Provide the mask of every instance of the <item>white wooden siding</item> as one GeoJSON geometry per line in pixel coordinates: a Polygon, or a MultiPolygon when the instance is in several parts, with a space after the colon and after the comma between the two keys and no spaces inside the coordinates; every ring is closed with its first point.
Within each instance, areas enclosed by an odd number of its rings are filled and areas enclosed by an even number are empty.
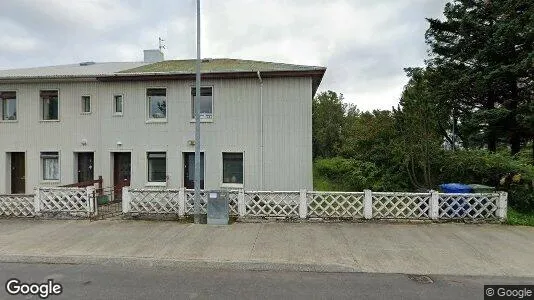
{"type": "MultiPolygon", "coordinates": [[[[26,193],[31,192],[35,186],[50,184],[41,182],[40,151],[59,151],[61,167],[60,181],[51,185],[68,184],[76,181],[74,152],[94,151],[94,176],[103,175],[106,186],[112,183],[112,163],[111,152],[132,151],[132,186],[141,188],[147,184],[146,151],[167,151],[168,188],[177,188],[183,186],[183,152],[194,152],[194,146],[188,144],[188,140],[194,140],[194,125],[191,121],[191,89],[195,81],[156,81],[152,82],[83,82],[0,84],[0,91],[17,90],[17,123],[0,122],[0,194],[10,192],[7,152],[26,152],[26,193]],[[167,123],[146,123],[146,87],[167,87],[167,123]],[[39,91],[45,89],[59,89],[59,122],[40,122],[40,106],[39,91]],[[123,116],[113,115],[114,95],[123,94],[123,116]],[[91,95],[91,114],[81,114],[81,95],[91,95]],[[87,144],[82,146],[82,139],[87,140],[87,144]],[[122,146],[116,146],[120,140],[122,146]]],[[[213,86],[213,122],[201,124],[201,147],[205,154],[205,188],[210,189],[219,189],[222,182],[222,152],[244,152],[245,188],[252,190],[289,190],[312,189],[312,157],[311,118],[312,84],[311,78],[265,78],[263,87],[264,139],[264,187],[260,186],[260,85],[257,79],[205,80],[202,84],[213,86]]]]}

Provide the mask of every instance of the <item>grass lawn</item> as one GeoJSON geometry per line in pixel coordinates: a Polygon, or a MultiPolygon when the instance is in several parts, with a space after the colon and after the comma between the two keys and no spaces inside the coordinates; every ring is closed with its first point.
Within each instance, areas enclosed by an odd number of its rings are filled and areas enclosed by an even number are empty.
{"type": "Polygon", "coordinates": [[[508,208],[507,223],[510,225],[517,225],[534,226],[534,212],[527,213],[519,212],[511,208],[508,208]]]}

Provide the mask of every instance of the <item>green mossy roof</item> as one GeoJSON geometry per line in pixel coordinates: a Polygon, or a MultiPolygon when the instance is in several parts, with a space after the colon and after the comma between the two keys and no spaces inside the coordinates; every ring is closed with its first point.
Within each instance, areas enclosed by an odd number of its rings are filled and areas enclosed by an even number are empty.
{"type": "MultiPolygon", "coordinates": [[[[321,71],[326,69],[323,67],[287,64],[259,61],[232,59],[222,58],[224,59],[203,59],[201,66],[201,73],[211,73],[254,72],[261,71],[259,72],[295,71],[321,71]]],[[[190,60],[169,60],[146,65],[132,69],[124,70],[118,73],[170,73],[193,74],[196,72],[196,62],[195,58],[190,60]]]]}

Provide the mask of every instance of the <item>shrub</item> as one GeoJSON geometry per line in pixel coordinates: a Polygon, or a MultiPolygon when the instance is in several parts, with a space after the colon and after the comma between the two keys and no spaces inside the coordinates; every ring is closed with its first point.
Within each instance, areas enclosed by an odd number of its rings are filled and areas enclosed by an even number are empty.
{"type": "Polygon", "coordinates": [[[534,179],[534,167],[528,164],[523,160],[515,159],[503,153],[493,153],[482,150],[459,150],[457,151],[442,151],[442,155],[437,159],[439,167],[438,182],[480,183],[495,187],[499,190],[507,191],[509,194],[509,205],[522,211],[534,210],[534,193],[532,184],[534,179]]]}
{"type": "Polygon", "coordinates": [[[339,190],[348,191],[362,191],[365,189],[370,189],[376,191],[394,190],[398,188],[388,182],[394,178],[394,176],[377,167],[374,163],[338,157],[316,160],[314,165],[316,182],[319,187],[333,187],[339,190]],[[329,185],[324,183],[329,181],[329,185]]]}

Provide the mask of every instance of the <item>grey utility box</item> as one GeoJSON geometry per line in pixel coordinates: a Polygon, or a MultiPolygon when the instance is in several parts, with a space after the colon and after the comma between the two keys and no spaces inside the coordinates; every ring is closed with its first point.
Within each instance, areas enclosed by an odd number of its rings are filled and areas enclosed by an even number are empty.
{"type": "Polygon", "coordinates": [[[228,225],[229,221],[229,207],[228,192],[224,191],[216,190],[218,191],[211,191],[208,193],[207,210],[207,224],[212,225],[228,225]]]}

